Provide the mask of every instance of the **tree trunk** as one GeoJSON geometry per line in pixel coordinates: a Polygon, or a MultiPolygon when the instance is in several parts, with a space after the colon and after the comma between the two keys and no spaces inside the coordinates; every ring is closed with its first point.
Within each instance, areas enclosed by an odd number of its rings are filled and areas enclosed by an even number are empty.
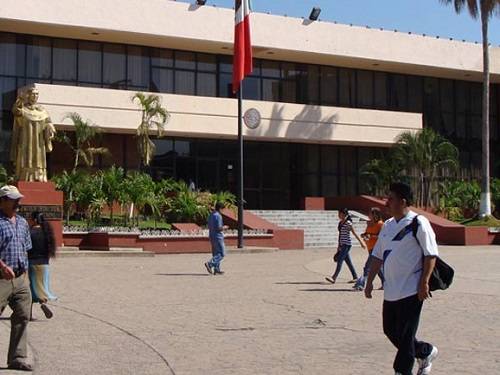
{"type": "Polygon", "coordinates": [[[489,115],[490,111],[489,104],[490,81],[489,70],[489,47],[488,28],[489,14],[485,10],[481,8],[481,14],[483,41],[483,81],[482,126],[482,174],[480,212],[479,213],[480,217],[490,216],[491,214],[490,172],[490,164],[489,135],[490,131],[489,126],[489,115]]]}

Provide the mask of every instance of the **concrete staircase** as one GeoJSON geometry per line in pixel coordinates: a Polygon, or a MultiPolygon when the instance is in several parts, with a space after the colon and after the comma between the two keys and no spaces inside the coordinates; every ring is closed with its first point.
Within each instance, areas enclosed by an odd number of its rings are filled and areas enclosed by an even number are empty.
{"type": "MultiPolygon", "coordinates": [[[[337,211],[285,211],[251,210],[252,213],[283,228],[292,229],[304,229],[304,242],[305,248],[332,248],[338,246],[338,230],[337,228],[339,220],[337,211]]],[[[359,234],[363,233],[366,227],[366,216],[355,212],[351,212],[355,231],[359,234]]],[[[353,245],[357,247],[357,241],[353,236],[353,245]]]]}

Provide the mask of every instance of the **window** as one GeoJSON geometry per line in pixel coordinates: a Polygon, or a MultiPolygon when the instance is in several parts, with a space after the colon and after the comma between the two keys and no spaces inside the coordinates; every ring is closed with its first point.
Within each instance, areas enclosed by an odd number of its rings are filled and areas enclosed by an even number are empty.
{"type": "Polygon", "coordinates": [[[279,78],[280,78],[280,63],[276,61],[267,60],[263,60],[262,63],[261,70],[262,68],[262,76],[266,77],[279,78]]]}
{"type": "Polygon", "coordinates": [[[15,101],[16,97],[16,79],[9,77],[0,77],[0,117],[2,117],[2,111],[10,111],[15,101]]]}
{"type": "Polygon", "coordinates": [[[374,89],[373,72],[361,70],[357,72],[357,103],[358,107],[363,108],[373,108],[374,97],[373,93],[374,89]]]}
{"type": "Polygon", "coordinates": [[[384,110],[388,107],[387,94],[387,73],[381,72],[374,72],[374,87],[375,91],[374,98],[374,105],[375,109],[384,110]]]}
{"type": "Polygon", "coordinates": [[[151,91],[155,92],[168,93],[174,93],[173,84],[173,71],[168,69],[154,68],[152,70],[151,91]]]}
{"type": "Polygon", "coordinates": [[[280,83],[279,79],[267,79],[267,78],[262,80],[262,88],[263,92],[262,95],[262,99],[265,101],[272,101],[276,102],[280,101],[280,83]]]}
{"type": "Polygon", "coordinates": [[[448,112],[454,112],[454,97],[453,93],[454,93],[453,81],[444,79],[440,80],[440,97],[441,111],[448,112]]]}
{"type": "Polygon", "coordinates": [[[176,51],[175,54],[175,67],[178,69],[182,69],[195,70],[196,68],[196,64],[195,53],[182,51],[176,51]]]}
{"type": "Polygon", "coordinates": [[[199,71],[210,72],[216,72],[217,68],[216,56],[215,55],[203,54],[199,53],[198,55],[197,53],[197,68],[199,71]]]}
{"type": "Polygon", "coordinates": [[[195,95],[195,72],[177,70],[179,71],[175,71],[175,93],[183,95],[195,95]]]}
{"type": "Polygon", "coordinates": [[[160,67],[164,68],[173,67],[173,51],[164,49],[160,49],[156,48],[152,50],[151,55],[151,63],[153,67],[160,67]]]}
{"type": "Polygon", "coordinates": [[[215,97],[217,93],[217,84],[216,75],[212,73],[202,73],[198,72],[197,75],[197,90],[196,95],[202,96],[215,97]]]}
{"type": "Polygon", "coordinates": [[[338,104],[338,98],[337,94],[338,84],[338,72],[337,68],[329,67],[321,67],[320,89],[321,91],[321,104],[328,106],[334,106],[338,104]]]}
{"type": "Polygon", "coordinates": [[[25,72],[25,49],[20,36],[13,34],[0,33],[0,74],[5,75],[20,76],[24,76],[25,72]]]}
{"type": "Polygon", "coordinates": [[[27,76],[33,78],[50,79],[51,73],[51,40],[48,38],[33,36],[28,39],[27,50],[27,76]]]}
{"type": "Polygon", "coordinates": [[[356,95],[355,90],[356,86],[355,71],[351,69],[344,69],[342,67],[339,71],[339,105],[349,107],[354,107],[356,103],[355,100],[356,95]]]}
{"type": "Polygon", "coordinates": [[[77,77],[77,42],[72,40],[62,39],[55,39],[53,42],[53,80],[72,81],[76,81],[77,77]]]}
{"type": "Polygon", "coordinates": [[[116,89],[122,89],[127,87],[126,68],[126,59],[125,46],[114,44],[104,44],[103,49],[103,82],[105,87],[116,89]]]}
{"type": "Polygon", "coordinates": [[[102,81],[102,61],[101,48],[100,44],[92,42],[79,42],[78,59],[78,82],[100,84],[102,81]]]}
{"type": "Polygon", "coordinates": [[[127,55],[127,81],[128,85],[138,89],[147,89],[150,81],[149,72],[150,61],[148,48],[145,47],[129,46],[127,50],[128,54],[127,55]]]}
{"type": "Polygon", "coordinates": [[[413,76],[409,76],[407,81],[408,85],[408,111],[413,112],[422,113],[423,109],[422,97],[423,91],[423,82],[421,77],[413,76]]]}
{"type": "Polygon", "coordinates": [[[394,110],[406,111],[408,107],[407,94],[407,89],[406,76],[393,74],[389,74],[389,107],[394,110]]]}
{"type": "Polygon", "coordinates": [[[250,76],[245,79],[244,84],[243,94],[245,99],[256,100],[261,100],[261,82],[259,77],[254,77],[250,76]]]}
{"type": "Polygon", "coordinates": [[[297,102],[303,104],[319,104],[319,81],[320,78],[319,73],[319,67],[314,65],[304,65],[299,67],[299,75],[297,79],[297,102]]]}
{"type": "Polygon", "coordinates": [[[218,97],[229,98],[234,97],[234,95],[232,92],[232,75],[230,74],[221,73],[219,76],[219,92],[218,97]]]}

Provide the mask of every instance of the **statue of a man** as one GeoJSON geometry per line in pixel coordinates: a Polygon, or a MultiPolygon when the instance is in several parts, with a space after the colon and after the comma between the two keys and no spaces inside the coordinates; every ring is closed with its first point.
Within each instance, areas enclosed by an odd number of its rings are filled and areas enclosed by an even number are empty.
{"type": "Polygon", "coordinates": [[[18,180],[23,181],[34,181],[47,182],[47,170],[46,153],[51,152],[53,148],[52,141],[55,135],[56,131],[47,111],[41,106],[37,104],[39,93],[37,89],[33,87],[27,90],[26,94],[20,94],[17,99],[13,108],[14,120],[11,148],[11,159],[15,167],[15,175],[18,180]]]}

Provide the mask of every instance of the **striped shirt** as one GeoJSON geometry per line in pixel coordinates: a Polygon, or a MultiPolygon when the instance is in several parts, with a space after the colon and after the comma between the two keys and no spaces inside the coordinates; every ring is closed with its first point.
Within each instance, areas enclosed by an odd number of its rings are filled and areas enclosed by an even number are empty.
{"type": "Polygon", "coordinates": [[[28,258],[27,253],[32,247],[30,231],[27,221],[22,217],[18,215],[15,216],[16,219],[14,223],[0,211],[0,258],[6,265],[15,271],[26,271],[28,268],[28,258]]]}
{"type": "Polygon", "coordinates": [[[342,245],[347,245],[351,246],[352,244],[351,238],[352,222],[352,221],[348,219],[343,222],[340,222],[338,226],[339,236],[339,244],[342,245]]]}

